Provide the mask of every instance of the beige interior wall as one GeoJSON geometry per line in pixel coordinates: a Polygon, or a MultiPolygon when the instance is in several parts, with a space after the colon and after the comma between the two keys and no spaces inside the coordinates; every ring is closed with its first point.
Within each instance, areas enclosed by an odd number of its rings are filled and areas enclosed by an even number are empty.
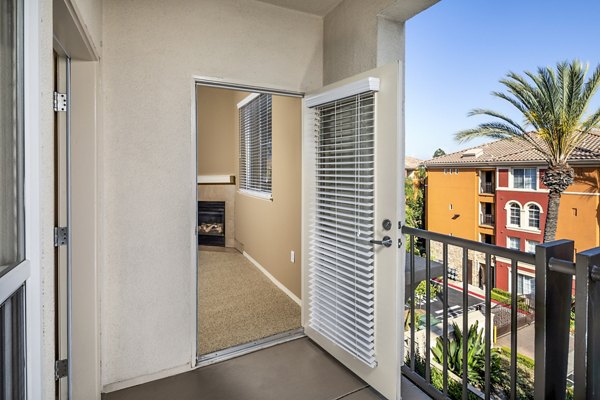
{"type": "Polygon", "coordinates": [[[204,86],[198,86],[196,90],[197,94],[197,108],[198,136],[197,145],[198,175],[237,175],[236,167],[237,163],[237,152],[233,151],[237,142],[236,126],[237,110],[235,99],[239,92],[204,86]]]}
{"type": "Polygon", "coordinates": [[[322,85],[322,18],[254,1],[228,0],[105,0],[103,4],[103,46],[101,63],[103,84],[103,148],[100,157],[103,191],[100,199],[103,208],[100,222],[104,227],[100,239],[103,250],[101,336],[103,390],[109,391],[190,369],[195,360],[196,310],[195,260],[196,166],[193,141],[194,101],[193,76],[215,77],[230,82],[307,92],[322,85]]]}
{"type": "MultiPolygon", "coordinates": [[[[236,240],[241,248],[295,295],[301,297],[301,134],[302,123],[301,119],[302,101],[298,98],[278,96],[272,97],[272,201],[247,195],[238,191],[236,195],[236,240]],[[295,251],[295,262],[291,263],[290,252],[295,251]]],[[[236,131],[240,121],[236,120],[236,131]]]]}
{"type": "MultiPolygon", "coordinates": [[[[227,215],[235,215],[234,223],[236,247],[246,252],[295,295],[300,297],[300,268],[301,264],[300,245],[300,198],[301,176],[300,168],[301,146],[301,99],[274,95],[272,99],[273,181],[273,201],[254,197],[235,191],[235,210],[226,209],[227,215]],[[290,251],[295,251],[295,263],[291,262],[290,251]]],[[[236,104],[251,93],[246,92],[202,87],[198,91],[198,171],[199,175],[218,174],[233,174],[239,182],[239,112],[236,104]]],[[[229,185],[198,185],[199,198],[209,200],[229,200],[228,195],[229,185]]],[[[229,248],[231,244],[227,237],[226,244],[229,248]]],[[[226,227],[226,234],[231,231],[230,227],[226,227]]],[[[239,184],[234,187],[239,190],[239,184]]]]}

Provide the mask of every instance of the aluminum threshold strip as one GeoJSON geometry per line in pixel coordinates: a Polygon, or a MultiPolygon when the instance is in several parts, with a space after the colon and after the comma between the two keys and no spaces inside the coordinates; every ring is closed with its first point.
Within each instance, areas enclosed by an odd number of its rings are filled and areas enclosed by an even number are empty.
{"type": "Polygon", "coordinates": [[[253,352],[268,348],[280,344],[305,337],[304,328],[299,328],[297,329],[277,334],[251,342],[235,346],[208,354],[202,355],[197,358],[197,363],[196,367],[202,367],[231,359],[253,352]]]}

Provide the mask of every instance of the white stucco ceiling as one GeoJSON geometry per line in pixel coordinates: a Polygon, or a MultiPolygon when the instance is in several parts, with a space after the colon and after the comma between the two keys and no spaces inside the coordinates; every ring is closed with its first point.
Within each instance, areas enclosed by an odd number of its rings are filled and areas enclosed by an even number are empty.
{"type": "Polygon", "coordinates": [[[324,16],[343,0],[257,0],[262,2],[271,4],[282,7],[304,12],[320,16],[324,16]]]}

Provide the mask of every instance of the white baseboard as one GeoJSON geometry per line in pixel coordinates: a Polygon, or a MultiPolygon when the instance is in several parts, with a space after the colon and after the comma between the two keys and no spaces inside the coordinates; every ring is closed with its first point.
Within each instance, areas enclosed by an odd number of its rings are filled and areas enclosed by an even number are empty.
{"type": "Polygon", "coordinates": [[[287,295],[296,303],[300,306],[302,306],[302,300],[295,295],[286,287],[272,275],[261,265],[246,252],[241,253],[258,269],[266,276],[281,290],[287,295]]]}
{"type": "Polygon", "coordinates": [[[156,373],[146,375],[112,383],[103,385],[102,389],[102,393],[108,393],[135,386],[172,376],[193,370],[192,366],[189,363],[184,365],[160,371],[156,373]]]}

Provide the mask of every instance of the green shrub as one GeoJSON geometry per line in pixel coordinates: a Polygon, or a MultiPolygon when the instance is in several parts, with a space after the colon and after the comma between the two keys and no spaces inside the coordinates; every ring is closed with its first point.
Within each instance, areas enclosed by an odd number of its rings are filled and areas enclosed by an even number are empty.
{"type": "MultiPolygon", "coordinates": [[[[512,303],[512,297],[511,293],[494,287],[491,291],[491,299],[503,304],[510,306],[512,303]]],[[[530,308],[527,303],[525,298],[521,296],[517,296],[517,303],[518,309],[526,312],[530,312],[530,308]]]]}
{"type": "MultiPolygon", "coordinates": [[[[485,343],[483,335],[483,329],[479,329],[477,320],[469,329],[467,333],[467,371],[469,383],[479,388],[483,388],[485,380],[485,343]]],[[[454,337],[447,341],[448,356],[447,363],[449,370],[459,376],[462,376],[463,360],[463,333],[457,324],[453,322],[454,337]]],[[[491,349],[491,379],[493,384],[500,384],[505,378],[505,373],[500,364],[500,358],[498,349],[491,349]]],[[[436,344],[431,350],[435,361],[442,365],[444,364],[443,351],[444,342],[441,336],[436,339],[436,344]]]]}

